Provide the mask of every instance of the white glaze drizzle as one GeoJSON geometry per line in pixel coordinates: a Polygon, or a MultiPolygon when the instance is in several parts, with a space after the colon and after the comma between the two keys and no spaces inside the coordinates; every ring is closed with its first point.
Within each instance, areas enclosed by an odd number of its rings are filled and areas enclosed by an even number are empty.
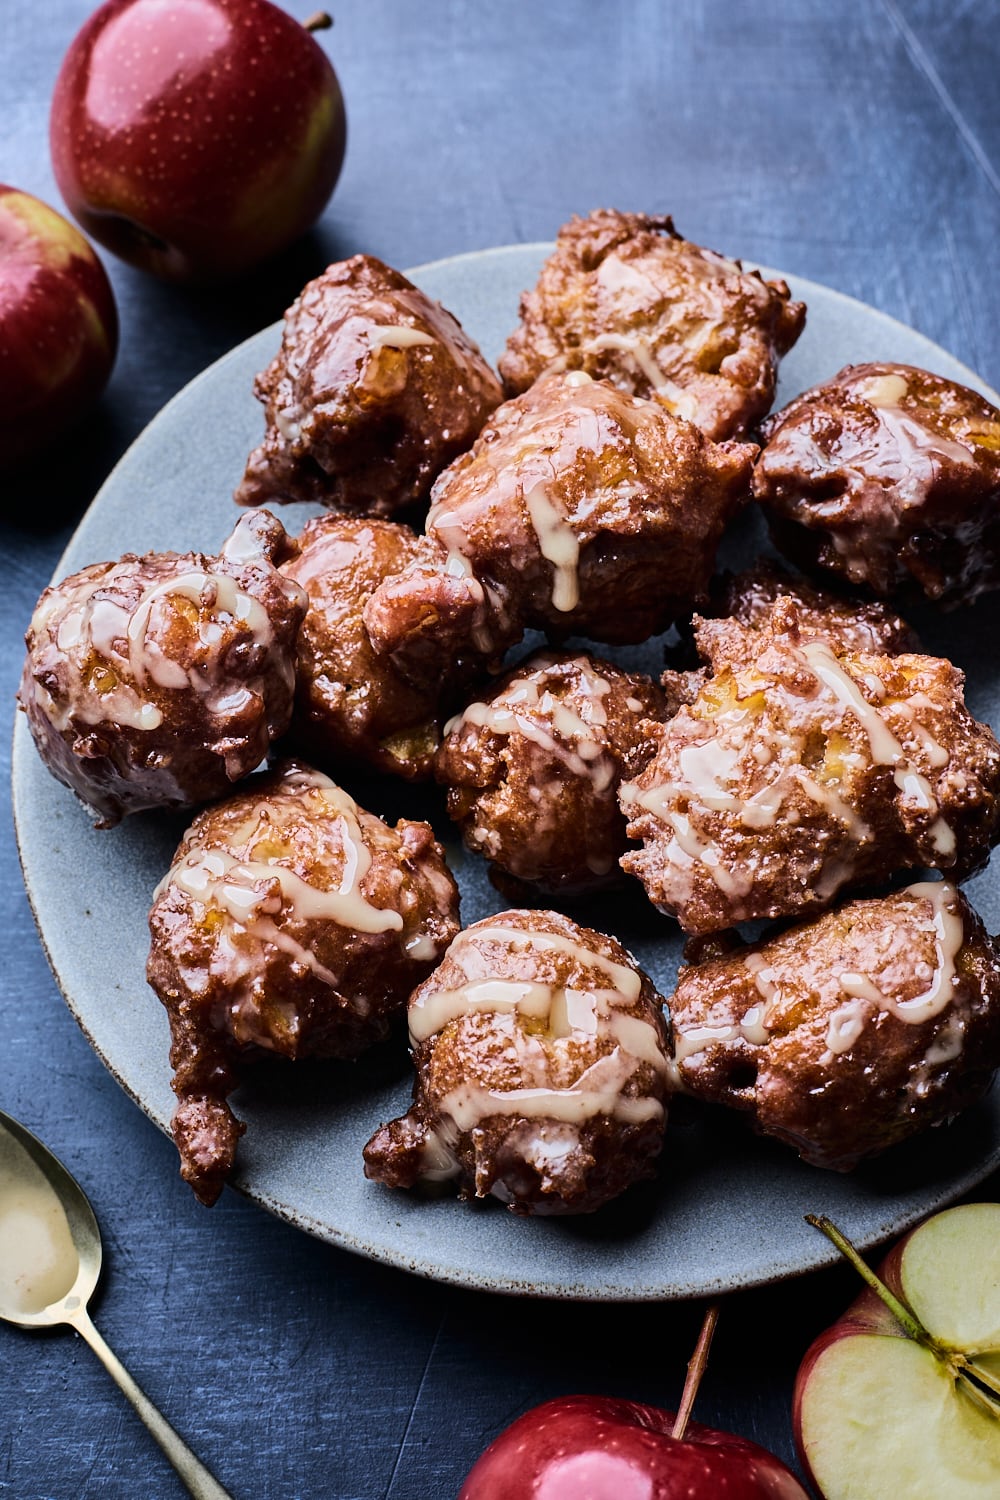
{"type": "Polygon", "coordinates": [[[553,567],[552,605],[558,612],[571,612],[579,603],[579,540],[563,513],[551,499],[545,484],[537,484],[524,494],[524,502],[542,555],[553,567]]]}
{"type": "Polygon", "coordinates": [[[261,602],[241,589],[235,579],[225,574],[197,570],[166,579],[146,590],[129,619],[126,636],[129,666],[134,680],[141,688],[149,678],[160,687],[173,691],[188,686],[209,698],[219,688],[222,672],[203,674],[192,667],[189,671],[164,654],[155,637],[147,638],[152,612],[160,599],[187,598],[199,612],[198,631],[201,642],[210,649],[221,641],[224,632],[217,615],[226,614],[251,633],[256,644],[266,652],[273,641],[273,632],[268,614],[261,602]]]}
{"type": "Polygon", "coordinates": [[[931,462],[945,458],[966,466],[975,463],[974,455],[959,442],[936,430],[926,427],[919,419],[919,406],[916,413],[900,405],[909,393],[909,386],[904,377],[894,371],[870,377],[856,387],[857,394],[875,409],[880,423],[888,432],[904,457],[914,454],[923,460],[931,462]]]}
{"type": "Polygon", "coordinates": [[[369,348],[379,350],[385,347],[401,350],[421,345],[432,345],[438,342],[432,335],[420,329],[402,325],[373,325],[369,325],[368,336],[369,348]]]}
{"type": "Polygon", "coordinates": [[[956,974],[955,962],[964,940],[964,927],[958,904],[957,890],[950,882],[922,882],[907,887],[904,893],[929,902],[932,908],[932,921],[936,942],[935,968],[925,991],[909,1000],[901,1001],[887,995],[870,976],[852,971],[839,974],[839,989],[848,996],[871,1002],[880,1011],[912,1024],[921,1024],[941,1013],[953,999],[956,974]]]}
{"type": "MultiPolygon", "coordinates": [[[[333,890],[321,890],[275,859],[243,859],[223,848],[187,848],[157,888],[156,898],[172,885],[193,899],[223,910],[236,925],[262,942],[269,942],[312,970],[324,982],[336,988],[338,978],[317,960],[314,954],[273,918],[286,916],[292,922],[329,921],[362,933],[378,933],[403,930],[403,919],[399,911],[377,908],[366,899],[360,887],[373,859],[359,823],[357,806],[347,793],[319,773],[305,772],[286,779],[286,784],[313,793],[331,806],[339,820],[344,865],[339,885],[333,890]]],[[[260,820],[255,826],[267,831],[260,820]]],[[[247,844],[253,841],[248,829],[247,844]]]]}
{"type": "Polygon", "coordinates": [[[805,643],[799,650],[800,655],[817,678],[833,695],[838,703],[853,713],[866,733],[874,763],[893,767],[894,782],[905,800],[933,818],[929,831],[931,841],[937,853],[944,858],[953,856],[956,845],[954,831],[943,817],[934,817],[938,810],[938,804],[928,780],[910,763],[902,746],[878,711],[862,694],[857,684],[839,663],[829,645],[819,640],[805,643]]]}
{"type": "Polygon", "coordinates": [[[612,987],[628,1003],[635,1003],[639,998],[642,988],[642,977],[636,969],[613,959],[562,934],[493,923],[466,929],[455,938],[446,955],[461,965],[466,949],[478,949],[478,943],[498,943],[516,952],[519,948],[555,952],[568,957],[585,969],[596,968],[609,979],[612,987]]]}
{"type": "MultiPolygon", "coordinates": [[[[491,924],[467,929],[456,938],[446,955],[468,976],[466,983],[440,991],[425,983],[413,998],[409,1010],[410,1038],[415,1044],[434,1036],[452,1021],[473,1013],[518,1014],[542,1023],[554,1040],[576,1036],[594,1040],[603,1026],[616,1042],[612,1052],[595,1060],[570,1087],[528,1086],[505,1090],[486,1089],[474,1084],[461,1084],[441,1101],[441,1113],[464,1131],[492,1115],[516,1115],[578,1124],[600,1113],[629,1123],[662,1118],[663,1106],[653,1097],[625,1098],[621,1092],[643,1061],[665,1077],[669,1068],[655,1025],[627,1011],[642,995],[642,978],[638,971],[561,934],[491,924]],[[479,945],[498,943],[507,948],[563,954],[586,973],[595,969],[612,985],[587,986],[585,979],[568,986],[542,981],[497,979],[489,975],[490,958],[479,945]]],[[[535,1065],[544,1073],[544,1052],[533,1035],[526,1044],[535,1051],[535,1065]]]]}
{"type": "Polygon", "coordinates": [[[858,394],[873,406],[881,408],[897,406],[909,393],[908,381],[901,375],[893,372],[874,376],[859,385],[858,394]]]}
{"type": "Polygon", "coordinates": [[[656,395],[666,399],[679,415],[691,421],[697,412],[697,400],[668,377],[660,365],[648,340],[640,335],[606,333],[596,336],[580,345],[578,354],[598,353],[607,350],[616,350],[630,355],[656,395]]]}
{"type": "Polygon", "coordinates": [[[589,1036],[596,1035],[599,1019],[622,998],[617,990],[557,986],[540,982],[485,979],[466,983],[455,989],[439,990],[427,987],[409,1007],[410,1038],[415,1045],[439,1033],[451,1022],[465,1015],[481,1012],[492,1014],[514,1013],[544,1023],[553,1036],[564,1036],[576,1032],[589,1036]]]}
{"type": "Polygon", "coordinates": [[[611,794],[617,775],[616,761],[595,733],[607,725],[607,712],[601,700],[611,689],[610,683],[581,660],[578,664],[586,698],[581,706],[589,718],[585,719],[542,682],[526,677],[517,680],[489,703],[476,701],[445,725],[445,734],[450,735],[466,724],[484,728],[503,737],[520,734],[566,766],[575,775],[587,778],[598,795],[611,794]],[[552,731],[535,714],[551,721],[552,731]]]}
{"type": "Polygon", "coordinates": [[[835,1056],[850,1050],[861,1035],[867,1022],[869,1012],[862,998],[854,998],[840,1005],[830,1016],[825,1041],[827,1051],[835,1056]]]}
{"type": "Polygon", "coordinates": [[[471,1130],[484,1119],[494,1116],[514,1116],[550,1119],[578,1125],[601,1114],[633,1125],[663,1118],[663,1103],[650,1095],[628,1098],[621,1092],[635,1072],[635,1061],[618,1046],[613,1052],[598,1059],[581,1073],[573,1085],[568,1087],[523,1087],[500,1091],[466,1083],[446,1094],[441,1101],[440,1110],[463,1131],[471,1130]]]}
{"type": "MultiPolygon", "coordinates": [[[[85,653],[89,646],[105,664],[113,685],[103,692],[93,680],[101,674],[98,666],[86,691],[69,694],[58,705],[44,689],[36,697],[56,729],[64,732],[73,717],[87,723],[113,722],[143,731],[154,731],[163,721],[163,713],[155,703],[143,700],[140,690],[150,681],[165,691],[191,689],[205,698],[210,712],[227,713],[239,706],[219,661],[214,672],[186,668],[165,654],[155,636],[149,636],[150,619],[159,600],[177,597],[189,599],[199,611],[198,632],[201,643],[210,651],[224,638],[224,628],[217,616],[224,613],[249,631],[264,654],[274,641],[270,618],[261,602],[241,589],[234,578],[227,574],[194,570],[166,578],[146,589],[132,611],[112,598],[95,596],[100,589],[82,581],[57,626],[53,637],[60,651],[85,653]]],[[[32,629],[49,629],[57,600],[51,600],[34,615],[32,629]]],[[[283,666],[290,686],[295,666],[290,658],[283,666]]],[[[242,684],[238,691],[242,700],[251,689],[242,684]]]]}
{"type": "Polygon", "coordinates": [[[741,1026],[733,1021],[713,1026],[705,1025],[682,1030],[674,1026],[674,1064],[679,1064],[717,1044],[723,1044],[741,1039],[744,1035],[741,1026]]]}
{"type": "MultiPolygon", "coordinates": [[[[163,713],[154,703],[146,702],[107,660],[116,655],[123,662],[126,658],[114,643],[127,639],[129,610],[111,599],[94,597],[96,590],[84,580],[73,592],[64,613],[55,628],[54,642],[63,653],[78,652],[82,659],[90,645],[108,664],[106,675],[111,681],[107,687],[98,686],[99,670],[91,675],[89,685],[77,684],[57,701],[38,681],[33,688],[35,699],[57,731],[64,732],[73,718],[88,724],[111,722],[142,731],[153,731],[163,722],[163,713]]],[[[50,634],[53,618],[65,598],[66,584],[34,611],[31,628],[36,639],[44,630],[50,634]]]]}

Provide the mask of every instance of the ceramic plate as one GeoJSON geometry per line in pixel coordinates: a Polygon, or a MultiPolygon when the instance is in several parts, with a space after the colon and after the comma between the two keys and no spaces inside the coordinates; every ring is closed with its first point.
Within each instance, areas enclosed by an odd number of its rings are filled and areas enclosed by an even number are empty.
{"type": "MultiPolygon", "coordinates": [[[[741,1120],[710,1112],[670,1123],[659,1177],[592,1217],[576,1220],[517,1220],[497,1203],[427,1202],[365,1181],[361,1149],[375,1126],[406,1108],[411,1083],[406,1056],[388,1049],[357,1064],[258,1067],[233,1099],[247,1125],[234,1185],[262,1207],[338,1246],[442,1281],[520,1294],[611,1300],[689,1297],[784,1278],[830,1261],[834,1253],[803,1220],[805,1212],[828,1213],[862,1246],[879,1242],[981,1181],[1000,1159],[1000,1095],[848,1177],[808,1168],[780,1144],[754,1139],[741,1120]]],[[[16,824],[27,887],[54,972],[72,1011],[101,1058],[133,1099],[166,1131],[172,1110],[166,1015],[144,980],[147,906],[183,829],[182,819],[154,814],[134,816],[112,831],[96,832],[86,811],[43,770],[19,715],[13,765],[16,824]]],[[[279,346],[280,326],[274,324],[215,363],[167,405],[119,463],[83,520],[57,570],[57,578],[94,561],[152,549],[216,551],[239,515],[230,497],[263,424],[251,381],[279,346]]],[[[921,335],[825,287],[788,277],[794,295],[809,303],[807,331],[782,366],[778,403],[853,361],[890,359],[913,363],[988,391],[975,375],[921,335]]],[[[516,320],[519,292],[534,282],[548,245],[497,249],[426,265],[411,273],[419,286],[451,308],[493,361],[516,320]]],[[[393,819],[403,813],[429,817],[449,846],[468,924],[504,907],[479,865],[452,837],[436,792],[394,784],[347,782],[362,804],[393,819]]],[[[915,619],[928,649],[951,657],[969,672],[969,705],[978,716],[1000,725],[1000,673],[977,659],[976,643],[994,636],[998,607],[988,603],[956,615],[915,619]]],[[[682,945],[677,926],[648,907],[636,888],[629,896],[572,913],[617,934],[669,995],[682,945]]],[[[765,546],[757,517],[746,515],[724,546],[724,562],[742,566],[765,546]]],[[[988,870],[969,889],[992,932],[1000,928],[1000,880],[988,870]]],[[[655,673],[662,664],[662,642],[610,654],[655,673]]],[[[298,505],[279,512],[289,529],[297,532],[310,509],[298,505]]]]}

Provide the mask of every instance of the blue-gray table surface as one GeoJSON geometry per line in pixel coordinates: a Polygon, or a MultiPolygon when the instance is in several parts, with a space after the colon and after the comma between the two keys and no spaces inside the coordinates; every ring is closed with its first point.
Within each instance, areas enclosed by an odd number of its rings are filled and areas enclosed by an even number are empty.
{"type": "MultiPolygon", "coordinates": [[[[693,240],[827,283],[913,324],[1000,386],[1000,281],[994,271],[1000,224],[1000,5],[996,0],[619,0],[479,0],[340,0],[328,46],[346,95],[351,133],[343,178],[315,233],[249,284],[204,294],[163,286],[105,257],[122,315],[122,349],[108,393],[82,433],[45,454],[30,477],[0,486],[0,697],[9,724],[26,621],[74,525],[120,453],[174,392],[229,347],[279,315],[306,278],[335,258],[367,250],[400,267],[490,245],[550,238],[568,214],[602,205],[670,213],[693,240]]],[[[58,1151],[92,1196],[108,1249],[95,1320],[139,1380],[239,1500],[451,1500],[474,1459],[495,1433],[533,1403],[577,1389],[675,1405],[702,1309],[694,1305],[605,1306],[513,1301],[446,1288],[368,1263],[306,1237],[228,1193],[206,1212],[178,1179],[173,1149],[103,1070],[63,1003],[46,964],[21,884],[9,809],[9,734],[2,735],[4,805],[0,847],[0,1102],[58,1151]]],[[[37,1337],[0,1328],[0,1495],[19,1500],[178,1496],[180,1484],[88,1350],[69,1332],[37,1337]]],[[[789,1396],[804,1347],[854,1296],[850,1273],[834,1270],[727,1300],[697,1416],[759,1440],[793,1463],[789,1396]]],[[[47,108],[58,65],[92,0],[4,0],[1,178],[59,205],[47,150],[47,108]]],[[[980,1196],[1000,1194],[996,1176],[980,1196]]]]}

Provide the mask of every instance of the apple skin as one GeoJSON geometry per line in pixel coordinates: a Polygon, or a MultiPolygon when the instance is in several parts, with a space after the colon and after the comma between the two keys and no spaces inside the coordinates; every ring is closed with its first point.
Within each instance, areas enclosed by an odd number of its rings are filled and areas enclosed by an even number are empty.
{"type": "Polygon", "coordinates": [[[103,267],[85,237],[59,213],[34,196],[0,184],[0,466],[18,462],[58,433],[94,401],[108,381],[117,349],[118,322],[113,292],[103,267]]]}
{"type": "Polygon", "coordinates": [[[621,1399],[578,1395],[558,1398],[530,1410],[502,1432],[482,1455],[464,1481],[458,1500],[696,1500],[808,1500],[805,1489],[776,1456],[748,1440],[690,1422],[682,1441],[671,1437],[675,1416],[662,1409],[621,1399]]]}
{"type": "Polygon", "coordinates": [[[308,30],[267,0],[107,0],[82,27],[66,54],[55,85],[50,118],[50,143],[55,176],[69,209],[89,233],[117,255],[144,270],[181,282],[204,282],[239,275],[295,241],[320,215],[339,176],[347,141],[343,96],[331,62],[308,30]]]}

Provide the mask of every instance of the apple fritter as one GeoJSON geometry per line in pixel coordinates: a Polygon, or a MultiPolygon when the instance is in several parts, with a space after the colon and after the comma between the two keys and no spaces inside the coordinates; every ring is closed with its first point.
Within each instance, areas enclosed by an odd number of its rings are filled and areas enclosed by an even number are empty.
{"type": "Polygon", "coordinates": [[[168,1012],[172,1039],[173,1088],[179,1099],[172,1126],[184,1177],[205,1204],[215,1201],[233,1164],[242,1130],[227,1102],[245,1063],[261,1056],[351,1058],[387,1036],[414,985],[430,971],[458,930],[458,891],[428,824],[401,820],[392,828],[364,810],[330,779],[297,762],[288,762],[194,819],[154,897],[149,919],[152,938],[146,976],[168,1012]]]}
{"type": "Polygon", "coordinates": [[[910,653],[890,657],[841,649],[837,642],[798,627],[790,600],[779,619],[766,629],[746,630],[743,660],[726,659],[693,700],[657,730],[658,751],[637,778],[622,785],[620,797],[632,837],[643,840],[643,847],[622,857],[623,866],[642,880],[652,901],[693,934],[716,931],[746,920],[792,916],[829,905],[839,894],[887,879],[901,869],[940,868],[963,878],[984,864],[1000,833],[1000,749],[990,729],[973,718],[963,702],[964,676],[944,659],[910,653]]]}
{"type": "Polygon", "coordinates": [[[1000,411],[976,391],[914,367],[888,362],[847,367],[831,380],[801,394],[764,426],[765,445],[754,475],[754,495],[766,511],[776,545],[803,565],[818,565],[883,597],[925,596],[948,605],[963,604],[1000,585],[1000,411]]]}
{"type": "Polygon", "coordinates": [[[661,405],[624,394],[607,383],[576,372],[550,376],[494,413],[470,451],[455,461],[435,483],[425,531],[441,548],[437,568],[418,565],[375,591],[365,610],[365,623],[376,649],[393,654],[408,673],[420,670],[424,654],[450,640],[455,650],[478,650],[484,658],[500,656],[529,626],[562,638],[575,632],[613,643],[642,641],[688,612],[704,596],[722,529],[745,501],[754,446],[712,442],[694,425],[671,416],[661,405]]]}
{"type": "Polygon", "coordinates": [[[399,673],[388,656],[375,652],[363,623],[363,609],[373,590],[409,565],[438,554],[433,542],[394,522],[327,515],[308,521],[299,539],[297,554],[281,570],[306,590],[309,603],[299,636],[296,701],[291,731],[297,745],[322,764],[364,766],[412,780],[431,777],[445,717],[468,686],[470,670],[447,651],[440,653],[426,684],[418,688],[399,673]]]}
{"type": "Polygon", "coordinates": [[[674,705],[651,679],[582,653],[541,652],[526,658],[451,721],[437,757],[436,778],[448,788],[448,814],[460,825],[467,847],[485,856],[494,868],[494,884],[513,891],[506,876],[546,891],[578,892],[601,887],[622,877],[617,861],[626,848],[625,821],[618,807],[617,789],[623,776],[635,776],[654,748],[652,721],[664,718],[674,705]]]}
{"type": "Polygon", "coordinates": [[[425,498],[436,473],[469,445],[502,397],[501,385],[476,346],[453,316],[399,273],[371,256],[358,255],[333,265],[307,286],[287,313],[280,351],[253,384],[266,413],[265,441],[252,452],[235,498],[244,506],[310,500],[340,512],[386,517],[425,498]]]}
{"type": "Polygon", "coordinates": [[[100,816],[98,826],[109,827],[126,814],[159,806],[186,807],[224,795],[267,756],[271,743],[286,730],[292,713],[296,638],[307,605],[304,591],[277,569],[292,547],[280,523],[262,510],[241,519],[218,555],[155,553],[91,565],[43,592],[26,635],[27,653],[18,697],[39,752],[48,769],[100,816]]]}
{"type": "Polygon", "coordinates": [[[854,901],[737,952],[683,969],[669,1007],[673,1027],[676,1082],[697,1098],[751,1112],[756,1130],[788,1142],[810,1163],[842,1171],[929,1126],[954,1116],[984,1093],[1000,1063],[1000,959],[978,916],[952,883],[924,882],[878,899],[854,901]]]}
{"type": "Polygon", "coordinates": [[[417,1073],[411,1111],[377,1130],[364,1150],[366,1175],[393,1187],[452,1182],[463,1198],[494,1196],[519,1215],[591,1212],[651,1173],[663,1142],[669,1047],[661,1000],[649,979],[616,941],[552,911],[511,910],[461,931],[435,972],[413,993],[409,1005],[410,1036],[417,1073]]]}
{"type": "Polygon", "coordinates": [[[746,272],[739,263],[681,238],[669,217],[598,210],[583,218],[573,217],[559,232],[555,251],[545,264],[535,289],[521,295],[520,327],[510,336],[499,366],[508,394],[521,393],[547,372],[581,369],[630,393],[662,402],[670,411],[697,424],[713,440],[748,437],[773,404],[778,360],[795,344],[805,323],[805,304],[793,301],[784,281],[765,282],[758,272],[746,272]]]}

